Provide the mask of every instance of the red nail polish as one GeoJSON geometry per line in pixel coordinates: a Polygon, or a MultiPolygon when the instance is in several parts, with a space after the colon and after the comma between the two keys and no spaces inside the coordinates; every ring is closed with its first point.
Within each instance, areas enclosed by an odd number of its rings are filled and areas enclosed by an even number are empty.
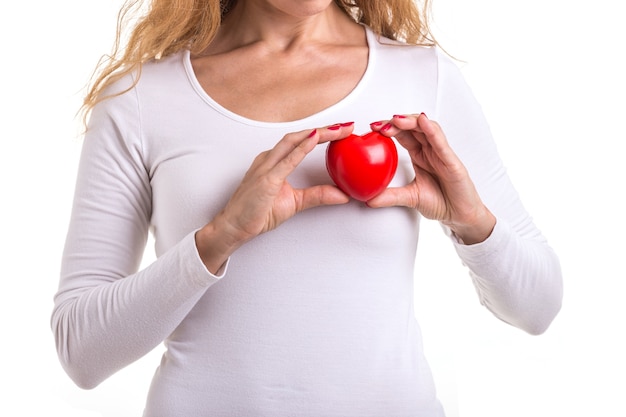
{"type": "Polygon", "coordinates": [[[428,116],[423,112],[421,112],[421,115],[425,116],[424,117],[428,118],[428,116]]]}
{"type": "Polygon", "coordinates": [[[331,125],[333,126],[329,126],[328,129],[331,130],[336,130],[340,129],[341,125],[331,125]]]}
{"type": "Polygon", "coordinates": [[[392,117],[397,118],[399,118],[402,119],[407,117],[403,115],[395,115],[392,117]]]}
{"type": "Polygon", "coordinates": [[[392,124],[391,123],[387,123],[379,130],[382,132],[389,130],[392,126],[392,124]]]}
{"type": "Polygon", "coordinates": [[[314,136],[317,132],[317,129],[313,129],[313,130],[308,136],[308,138],[310,138],[314,136]]]}
{"type": "Polygon", "coordinates": [[[382,122],[381,121],[378,121],[370,123],[370,126],[378,126],[382,125],[382,122]]]}
{"type": "Polygon", "coordinates": [[[354,122],[347,122],[345,123],[341,123],[341,126],[344,127],[348,127],[354,124],[354,122]]]}

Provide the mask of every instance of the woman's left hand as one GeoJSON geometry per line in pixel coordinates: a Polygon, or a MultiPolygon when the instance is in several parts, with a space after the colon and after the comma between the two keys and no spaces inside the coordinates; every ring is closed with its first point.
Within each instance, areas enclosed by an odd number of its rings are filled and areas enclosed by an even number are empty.
{"type": "Polygon", "coordinates": [[[367,203],[370,207],[406,206],[417,209],[424,217],[440,221],[447,226],[466,244],[481,243],[491,234],[496,221],[495,217],[482,202],[465,166],[451,148],[440,126],[423,114],[417,115],[396,115],[387,123],[378,122],[372,124],[372,128],[389,137],[394,136],[399,144],[407,150],[410,156],[415,173],[415,179],[406,186],[387,189],[367,203]]]}

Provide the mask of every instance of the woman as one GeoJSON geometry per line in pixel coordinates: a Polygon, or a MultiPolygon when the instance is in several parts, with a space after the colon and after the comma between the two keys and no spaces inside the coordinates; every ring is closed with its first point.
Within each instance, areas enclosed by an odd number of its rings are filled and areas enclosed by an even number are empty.
{"type": "Polygon", "coordinates": [[[482,303],[499,318],[534,335],[545,331],[561,306],[561,277],[558,259],[526,213],[503,168],[482,113],[455,65],[432,44],[425,15],[409,0],[370,1],[292,0],[184,1],[152,0],[150,9],[133,30],[128,47],[104,68],[85,101],[90,115],[81,160],[72,215],[52,321],[61,363],[80,387],[91,388],[164,341],[167,349],[151,385],[144,416],[443,416],[414,319],[412,282],[420,216],[440,221],[472,277],[482,303]],[[365,203],[356,202],[332,185],[324,165],[325,144],[372,129],[397,140],[401,163],[389,189],[365,203]],[[139,272],[138,268],[149,230],[155,236],[157,261],[139,272]]]}

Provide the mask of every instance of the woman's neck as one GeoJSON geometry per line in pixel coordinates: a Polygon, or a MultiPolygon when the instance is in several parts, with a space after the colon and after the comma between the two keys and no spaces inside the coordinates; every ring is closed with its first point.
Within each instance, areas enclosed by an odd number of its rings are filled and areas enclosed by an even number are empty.
{"type": "Polygon", "coordinates": [[[228,13],[214,41],[202,54],[192,56],[192,65],[199,83],[211,98],[225,108],[246,118],[268,122],[281,122],[302,119],[331,106],[346,97],[356,86],[366,71],[369,51],[364,27],[355,22],[333,3],[329,7],[328,0],[298,0],[304,4],[325,4],[321,11],[304,13],[297,0],[239,0],[236,7],[228,13]],[[289,13],[266,5],[270,2],[286,4],[295,9],[289,13]]]}
{"type": "Polygon", "coordinates": [[[317,8],[311,6],[307,7],[296,5],[292,6],[293,10],[282,10],[263,1],[247,1],[239,0],[236,5],[226,16],[210,48],[209,54],[214,53],[219,53],[254,44],[264,47],[273,52],[284,52],[295,51],[309,44],[333,44],[338,42],[343,43],[354,36],[355,31],[363,30],[333,2],[329,5],[320,1],[312,1],[316,4],[324,3],[324,7],[318,4],[317,8]]]}

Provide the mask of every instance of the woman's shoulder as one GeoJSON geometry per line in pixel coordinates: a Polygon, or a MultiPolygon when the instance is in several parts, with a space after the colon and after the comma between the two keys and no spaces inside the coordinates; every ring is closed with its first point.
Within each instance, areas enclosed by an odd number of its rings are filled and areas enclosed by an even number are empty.
{"type": "Polygon", "coordinates": [[[162,77],[168,77],[185,72],[185,61],[189,54],[188,50],[184,49],[163,57],[154,58],[143,64],[141,71],[142,76],[145,74],[147,78],[152,77],[158,79],[162,77]]]}
{"type": "Polygon", "coordinates": [[[152,59],[129,71],[117,77],[114,81],[110,83],[102,93],[102,97],[106,97],[109,99],[103,101],[113,102],[113,105],[117,105],[122,101],[140,101],[145,104],[147,99],[148,102],[160,96],[164,95],[163,93],[171,89],[174,91],[178,88],[175,83],[188,81],[184,61],[186,51],[180,51],[159,59],[152,59]]]}
{"type": "Polygon", "coordinates": [[[417,77],[437,84],[441,74],[458,71],[458,64],[437,45],[420,45],[410,44],[378,35],[370,31],[368,37],[372,61],[381,73],[396,74],[399,78],[403,75],[412,79],[417,77]]]}
{"type": "Polygon", "coordinates": [[[392,65],[426,66],[435,68],[446,71],[453,70],[457,70],[458,66],[453,58],[449,55],[437,44],[410,44],[400,40],[396,40],[377,34],[366,26],[368,40],[373,51],[377,56],[377,60],[390,63],[392,65]]]}
{"type": "Polygon", "coordinates": [[[420,45],[410,44],[400,41],[387,38],[371,32],[368,36],[370,44],[370,50],[373,55],[373,59],[380,68],[391,73],[401,73],[405,71],[411,74],[420,74],[420,76],[434,77],[438,79],[440,75],[458,72],[459,68],[455,60],[451,57],[438,45],[420,45]]]}
{"type": "Polygon", "coordinates": [[[149,83],[159,83],[159,84],[177,74],[185,71],[184,58],[187,51],[183,50],[159,59],[154,58],[147,61],[120,76],[111,83],[108,89],[107,93],[118,93],[138,85],[143,85],[149,83]]]}
{"type": "Polygon", "coordinates": [[[393,55],[410,56],[418,56],[422,58],[435,59],[438,52],[437,46],[414,44],[410,44],[400,40],[392,39],[380,34],[375,33],[371,28],[366,27],[367,36],[370,47],[378,53],[393,55]]]}

